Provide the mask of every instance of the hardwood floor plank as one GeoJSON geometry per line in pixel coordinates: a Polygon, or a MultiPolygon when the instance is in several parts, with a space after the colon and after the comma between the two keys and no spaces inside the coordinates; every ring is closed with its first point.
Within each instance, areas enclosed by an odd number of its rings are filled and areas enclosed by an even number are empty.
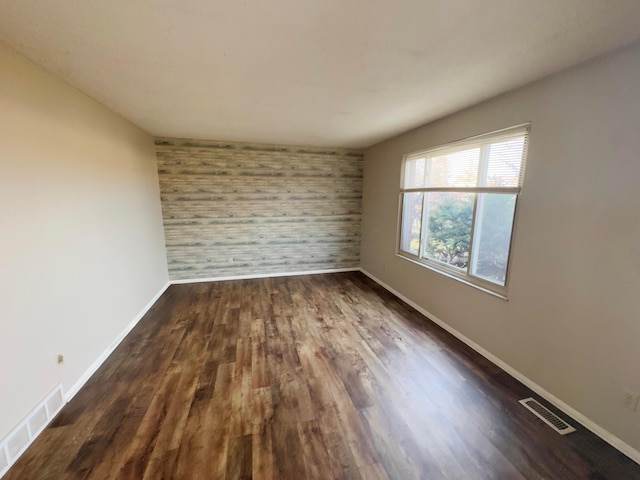
{"type": "Polygon", "coordinates": [[[227,465],[227,480],[250,480],[252,477],[252,435],[245,435],[238,437],[234,437],[230,439],[228,452],[227,465]]]}
{"type": "Polygon", "coordinates": [[[270,386],[270,380],[267,355],[267,350],[265,328],[265,324],[263,318],[255,318],[252,322],[252,326],[250,338],[251,342],[251,383],[253,389],[270,386]]]}
{"type": "Polygon", "coordinates": [[[517,402],[534,393],[360,273],[333,274],[176,285],[170,287],[106,362],[5,476],[4,480],[186,479],[191,480],[262,479],[266,480],[329,479],[447,479],[640,480],[640,467],[569,418],[578,431],[564,437],[556,434],[517,402]]]}
{"type": "MultiPolygon", "coordinates": [[[[361,410],[361,413],[368,430],[371,439],[381,458],[380,462],[388,473],[391,478],[419,478],[418,473],[413,469],[409,458],[402,448],[399,439],[392,437],[386,428],[387,425],[383,415],[376,407],[369,407],[361,410]]],[[[428,478],[427,471],[423,477],[428,478]]]]}
{"type": "Polygon", "coordinates": [[[386,472],[383,467],[377,464],[368,465],[360,468],[362,478],[369,480],[390,480],[386,472]]]}
{"type": "Polygon", "coordinates": [[[301,447],[302,445],[302,455],[306,473],[305,478],[322,478],[327,475],[327,472],[331,472],[334,478],[341,476],[341,469],[332,472],[334,466],[329,457],[329,452],[325,445],[320,426],[316,420],[306,422],[298,423],[298,431],[301,447]]]}
{"type": "Polygon", "coordinates": [[[272,428],[272,444],[274,459],[274,464],[278,471],[279,478],[286,479],[304,478],[305,472],[305,467],[302,455],[302,446],[300,442],[297,427],[298,422],[281,423],[277,428],[272,428]]]}
{"type": "Polygon", "coordinates": [[[357,467],[374,463],[378,460],[372,447],[361,423],[356,409],[353,405],[344,384],[334,370],[326,353],[320,346],[314,349],[308,345],[298,344],[298,350],[309,385],[311,395],[314,400],[318,417],[327,429],[335,430],[346,443],[351,451],[357,467]],[[323,415],[328,409],[332,413],[329,415],[323,415]]]}
{"type": "Polygon", "coordinates": [[[252,471],[254,480],[276,480],[279,478],[275,462],[275,456],[273,451],[271,425],[270,421],[256,423],[252,437],[252,471]]]}

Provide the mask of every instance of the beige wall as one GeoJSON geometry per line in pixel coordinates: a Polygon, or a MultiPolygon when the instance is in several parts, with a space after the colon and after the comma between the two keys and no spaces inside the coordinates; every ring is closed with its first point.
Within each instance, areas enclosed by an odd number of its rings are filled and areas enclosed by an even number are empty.
{"type": "Polygon", "coordinates": [[[156,141],[170,279],[186,279],[267,274],[350,268],[359,268],[362,188],[362,151],[213,141],[168,139],[156,141]]]}
{"type": "Polygon", "coordinates": [[[168,281],[154,147],[152,137],[0,44],[0,366],[0,440],[59,382],[68,390],[168,281]],[[66,356],[63,366],[55,365],[58,352],[66,356]]]}
{"type": "Polygon", "coordinates": [[[362,267],[636,449],[640,449],[640,413],[630,413],[621,406],[623,388],[640,394],[640,44],[627,48],[379,144],[365,151],[362,248],[362,267]],[[529,153],[516,227],[508,301],[504,301],[399,258],[395,254],[401,155],[415,150],[526,122],[532,121],[529,153]]]}

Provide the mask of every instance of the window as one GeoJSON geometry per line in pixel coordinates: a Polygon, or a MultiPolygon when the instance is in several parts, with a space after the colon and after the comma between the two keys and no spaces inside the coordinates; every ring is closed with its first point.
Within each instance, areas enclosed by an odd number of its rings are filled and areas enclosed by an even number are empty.
{"type": "Polygon", "coordinates": [[[502,296],[506,295],[509,257],[516,205],[522,183],[529,128],[528,124],[472,138],[404,156],[400,197],[400,227],[398,251],[399,255],[502,296]]]}

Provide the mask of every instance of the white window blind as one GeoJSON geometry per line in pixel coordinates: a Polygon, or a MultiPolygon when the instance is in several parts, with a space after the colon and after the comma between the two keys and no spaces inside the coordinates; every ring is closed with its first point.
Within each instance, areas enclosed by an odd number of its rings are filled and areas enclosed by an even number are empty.
{"type": "Polygon", "coordinates": [[[525,125],[494,133],[484,135],[404,156],[403,190],[450,188],[478,188],[486,187],[493,188],[508,187],[517,188],[521,187],[524,170],[524,155],[527,145],[529,126],[525,125]]]}

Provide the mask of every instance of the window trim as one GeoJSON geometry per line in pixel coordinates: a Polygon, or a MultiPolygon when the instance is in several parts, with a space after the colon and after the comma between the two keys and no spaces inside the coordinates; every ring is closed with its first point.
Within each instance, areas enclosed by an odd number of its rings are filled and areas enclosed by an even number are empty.
{"type": "Polygon", "coordinates": [[[522,124],[458,140],[434,147],[419,150],[403,155],[401,165],[400,185],[398,199],[398,223],[396,233],[396,255],[401,258],[502,299],[508,300],[507,294],[510,277],[518,215],[518,205],[524,184],[524,175],[527,159],[531,122],[522,124]],[[405,165],[408,159],[419,156],[431,156],[438,151],[441,155],[445,150],[454,150],[460,147],[473,148],[474,143],[480,145],[491,139],[498,141],[502,138],[508,137],[511,132],[516,137],[524,134],[526,139],[523,151],[519,182],[517,187],[428,187],[404,188],[406,171],[405,165]],[[432,192],[465,192],[475,194],[469,248],[469,265],[466,269],[462,270],[439,261],[423,257],[424,244],[422,240],[426,217],[424,207],[426,195],[432,192]],[[477,217],[479,193],[494,193],[515,194],[514,212],[513,216],[504,286],[491,282],[471,273],[471,260],[474,247],[474,240],[477,217]],[[423,201],[422,220],[420,230],[420,250],[417,255],[401,249],[403,224],[403,198],[406,193],[423,193],[423,201]]]}

